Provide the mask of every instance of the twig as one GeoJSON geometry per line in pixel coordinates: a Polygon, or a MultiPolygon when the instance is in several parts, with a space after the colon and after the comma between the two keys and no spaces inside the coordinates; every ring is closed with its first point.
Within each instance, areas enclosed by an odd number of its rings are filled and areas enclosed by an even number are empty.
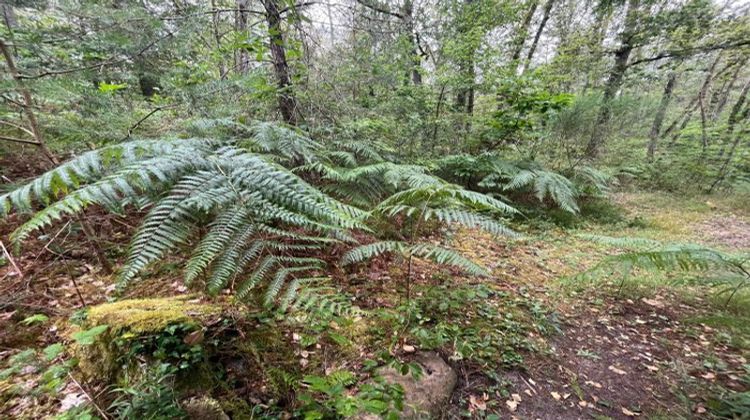
{"type": "Polygon", "coordinates": [[[7,250],[2,241],[0,241],[0,248],[2,248],[3,253],[6,257],[14,269],[18,274],[21,280],[24,278],[24,275],[10,254],[7,250]]]}
{"type": "Polygon", "coordinates": [[[0,135],[0,140],[8,141],[13,142],[19,143],[28,144],[39,146],[40,144],[41,143],[32,140],[20,139],[20,138],[5,136],[0,135]]]}
{"type": "Polygon", "coordinates": [[[91,396],[83,387],[72,375],[69,371],[68,376],[79,389],[84,394],[94,407],[105,420],[109,419],[108,415],[102,410],[91,396]]]}

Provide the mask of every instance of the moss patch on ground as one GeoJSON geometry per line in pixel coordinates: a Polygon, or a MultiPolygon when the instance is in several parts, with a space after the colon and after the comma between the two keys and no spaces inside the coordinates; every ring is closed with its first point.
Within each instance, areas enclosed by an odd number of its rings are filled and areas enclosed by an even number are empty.
{"type": "Polygon", "coordinates": [[[113,332],[122,331],[128,331],[135,334],[151,333],[160,331],[172,324],[193,322],[199,324],[207,319],[220,314],[223,308],[219,305],[204,303],[190,296],[180,296],[168,298],[142,299],[131,299],[95,306],[89,310],[86,324],[91,326],[100,325],[108,325],[113,332]]]}

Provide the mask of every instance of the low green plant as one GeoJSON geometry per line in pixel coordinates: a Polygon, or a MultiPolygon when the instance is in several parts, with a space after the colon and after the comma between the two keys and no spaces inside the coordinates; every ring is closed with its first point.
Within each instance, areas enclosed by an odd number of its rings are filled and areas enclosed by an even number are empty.
{"type": "Polygon", "coordinates": [[[116,413],[118,418],[125,419],[141,418],[148,419],[182,418],[186,415],[179,404],[174,382],[177,369],[169,363],[160,363],[145,370],[136,378],[131,377],[126,381],[127,385],[112,390],[116,397],[114,401],[109,408],[116,413]]]}
{"type": "Polygon", "coordinates": [[[593,235],[581,235],[583,238],[615,247],[632,249],[630,251],[607,257],[592,268],[574,277],[578,280],[594,280],[609,277],[614,274],[620,277],[619,288],[621,290],[626,281],[631,278],[634,271],[643,270],[670,273],[700,274],[700,276],[680,277],[674,281],[714,287],[718,296],[726,296],[724,303],[725,308],[741,290],[750,287],[750,257],[740,254],[736,255],[703,246],[692,244],[666,244],[646,238],[616,238],[593,235]]]}
{"type": "Polygon", "coordinates": [[[357,383],[357,377],[349,371],[336,371],[324,376],[308,375],[303,378],[303,386],[309,391],[299,395],[298,400],[303,404],[298,413],[307,420],[313,420],[333,418],[347,418],[359,413],[365,413],[374,414],[386,419],[399,419],[399,413],[403,408],[403,390],[400,385],[390,384],[377,377],[371,382],[360,385],[356,393],[349,393],[347,389],[357,383]]]}

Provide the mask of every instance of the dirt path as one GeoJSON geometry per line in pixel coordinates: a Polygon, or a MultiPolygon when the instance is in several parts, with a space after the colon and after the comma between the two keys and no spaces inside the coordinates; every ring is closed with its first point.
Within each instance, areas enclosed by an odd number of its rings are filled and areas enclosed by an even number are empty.
{"type": "MultiPolygon", "coordinates": [[[[590,419],[675,418],[706,417],[710,393],[717,389],[747,390],[741,379],[749,355],[748,348],[731,344],[724,332],[701,321],[702,317],[710,317],[717,312],[706,297],[687,296],[659,288],[644,296],[620,297],[603,287],[604,282],[560,298],[564,291],[555,279],[590,266],[608,251],[574,239],[570,233],[561,231],[515,246],[507,247],[493,258],[488,255],[494,247],[484,247],[475,251],[486,261],[508,261],[498,264],[501,280],[517,287],[519,282],[529,286],[559,314],[561,333],[548,337],[549,352],[528,355],[523,370],[502,373],[509,382],[508,396],[494,396],[505,399],[502,404],[503,418],[534,419],[590,419]]],[[[750,249],[750,217],[699,205],[688,210],[681,224],[681,213],[672,209],[640,205],[651,201],[639,196],[621,198],[625,203],[629,217],[645,218],[646,229],[596,228],[611,236],[616,229],[623,236],[645,236],[666,241],[694,241],[734,251],[750,249]]]]}

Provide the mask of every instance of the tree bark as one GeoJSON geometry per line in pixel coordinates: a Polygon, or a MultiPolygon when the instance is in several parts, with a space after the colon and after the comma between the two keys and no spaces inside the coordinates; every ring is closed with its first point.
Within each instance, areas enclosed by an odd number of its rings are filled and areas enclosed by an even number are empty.
{"type": "Polygon", "coordinates": [[[634,31],[637,24],[638,10],[640,4],[638,0],[629,0],[625,21],[625,25],[622,31],[619,35],[621,42],[620,46],[615,53],[615,61],[608,77],[604,92],[600,111],[596,121],[595,129],[587,145],[585,153],[587,157],[592,158],[598,157],[605,142],[606,127],[611,118],[611,104],[622,84],[625,73],[628,67],[628,59],[635,46],[633,42],[634,31]]]}
{"type": "Polygon", "coordinates": [[[278,5],[278,0],[264,0],[265,17],[268,27],[270,47],[274,71],[277,81],[278,94],[277,96],[279,109],[285,122],[291,125],[297,125],[297,102],[292,87],[289,67],[286,58],[285,45],[281,26],[282,20],[278,5]]]}
{"type": "Polygon", "coordinates": [[[691,102],[683,115],[681,123],[677,129],[677,124],[680,119],[675,120],[664,133],[661,137],[665,137],[674,131],[674,134],[669,144],[672,145],[677,141],[682,130],[686,127],[690,120],[694,111],[702,106],[702,100],[709,88],[714,77],[715,69],[721,58],[721,54],[719,54],[708,69],[707,74],[696,97],[691,102]]]}
{"type": "Polygon", "coordinates": [[[530,25],[538,5],[538,0],[531,0],[528,11],[525,15],[520,27],[517,32],[514,43],[514,48],[512,56],[512,62],[517,64],[518,59],[520,58],[530,25]]]}
{"type": "Polygon", "coordinates": [[[740,73],[749,59],[746,58],[738,62],[737,66],[727,82],[726,87],[717,92],[717,97],[715,102],[712,97],[712,120],[717,121],[728,101],[729,97],[737,82],[740,73]]]}
{"type": "Polygon", "coordinates": [[[413,4],[411,0],[406,0],[402,8],[402,20],[405,27],[404,30],[410,43],[410,53],[411,63],[410,76],[412,83],[416,86],[422,85],[421,64],[421,58],[418,51],[417,39],[415,35],[415,27],[413,13],[413,4]]]}
{"type": "MultiPolygon", "coordinates": [[[[746,126],[736,136],[718,173],[717,177],[708,190],[709,193],[713,192],[717,186],[719,186],[726,178],[730,171],[730,165],[733,159],[738,146],[742,139],[746,138],[750,133],[750,128],[746,126]]],[[[746,106],[741,116],[738,120],[742,120],[747,119],[750,115],[750,106],[746,106]]],[[[747,91],[746,88],[743,92],[743,96],[747,97],[747,91]]]]}
{"type": "MultiPolygon", "coordinates": [[[[236,0],[235,23],[235,31],[246,34],[247,36],[248,13],[249,0],[236,0]]],[[[234,62],[235,73],[242,75],[246,75],[249,69],[249,56],[248,51],[244,48],[238,48],[235,53],[234,62]]],[[[218,43],[218,32],[216,32],[217,41],[218,43]]],[[[214,23],[215,27],[216,29],[216,23],[214,23]]]]}
{"type": "MultiPolygon", "coordinates": [[[[726,138],[729,140],[734,132],[737,121],[741,120],[740,116],[740,112],[747,101],[747,97],[750,90],[750,81],[747,81],[740,93],[739,97],[733,106],[729,116],[727,120],[727,127],[726,138]]],[[[718,154],[719,158],[723,156],[725,152],[725,147],[723,144],[718,154]]]]}
{"type": "MultiPolygon", "coordinates": [[[[462,79],[461,84],[456,95],[455,108],[461,112],[464,112],[469,115],[473,114],[474,102],[474,84],[476,76],[474,65],[474,55],[475,51],[470,51],[467,57],[460,57],[458,64],[459,68],[459,73],[462,79]]],[[[472,4],[474,0],[464,0],[464,7],[468,7],[472,4]]],[[[462,24],[466,25],[466,21],[462,24]]]]}
{"type": "Polygon", "coordinates": [[[538,43],[549,19],[552,9],[554,5],[554,0],[548,0],[545,5],[543,11],[543,17],[537,30],[533,41],[526,58],[526,63],[524,68],[524,72],[531,64],[531,61],[538,45],[538,43]]]}
{"type": "Polygon", "coordinates": [[[676,73],[672,71],[669,75],[659,107],[656,113],[649,137],[649,141],[647,151],[647,158],[649,162],[653,161],[659,136],[666,111],[671,100],[673,91],[676,83],[676,73]]]}

